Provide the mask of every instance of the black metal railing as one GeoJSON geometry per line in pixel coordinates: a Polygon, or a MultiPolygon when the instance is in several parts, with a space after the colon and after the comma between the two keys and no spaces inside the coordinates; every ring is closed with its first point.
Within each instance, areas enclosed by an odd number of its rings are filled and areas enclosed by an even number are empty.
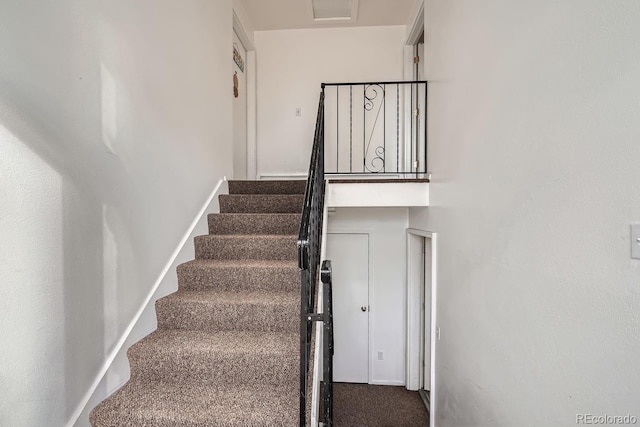
{"type": "MultiPolygon", "coordinates": [[[[327,327],[326,309],[320,314],[316,313],[316,296],[319,280],[325,193],[324,160],[324,89],[320,96],[314,139],[308,178],[305,193],[303,210],[298,240],[299,267],[301,271],[300,332],[300,426],[306,426],[306,409],[309,390],[308,386],[311,350],[311,341],[314,323],[318,321],[324,321],[325,332],[327,327]]],[[[329,399],[329,409],[332,401],[331,387],[324,397],[329,399]]],[[[332,359],[323,366],[323,370],[332,369],[332,359]]],[[[331,418],[323,420],[325,424],[332,425],[331,418]]],[[[332,320],[328,323],[332,329],[332,320]]],[[[332,338],[332,332],[328,335],[332,338]]],[[[328,354],[324,353],[323,358],[328,354]]]]}
{"type": "Polygon", "coordinates": [[[404,82],[333,83],[322,84],[310,163],[298,240],[299,267],[301,271],[300,332],[300,427],[306,427],[307,405],[312,337],[315,322],[323,322],[323,339],[322,360],[323,370],[322,401],[323,407],[322,416],[324,425],[332,425],[333,372],[333,327],[331,261],[324,261],[320,267],[325,193],[325,174],[371,174],[407,176],[415,174],[415,179],[425,175],[427,170],[427,81],[408,81],[404,82]],[[317,313],[316,298],[320,278],[323,284],[323,307],[317,313]],[[346,120],[340,109],[347,101],[348,105],[346,120]],[[326,114],[330,104],[335,106],[335,113],[326,114]],[[326,162],[331,162],[330,168],[325,170],[326,162]],[[324,138],[331,135],[328,145],[324,138]]]}
{"type": "Polygon", "coordinates": [[[321,86],[326,90],[325,105],[325,138],[326,174],[353,175],[371,174],[425,177],[427,169],[427,81],[388,81],[384,82],[325,83],[321,86]]]}

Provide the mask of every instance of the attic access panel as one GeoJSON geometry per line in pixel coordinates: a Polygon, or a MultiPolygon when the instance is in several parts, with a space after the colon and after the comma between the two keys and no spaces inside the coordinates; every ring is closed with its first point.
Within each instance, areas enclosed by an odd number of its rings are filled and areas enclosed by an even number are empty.
{"type": "Polygon", "coordinates": [[[359,0],[308,0],[310,3],[310,10],[313,19],[318,21],[337,20],[356,21],[359,0]]]}

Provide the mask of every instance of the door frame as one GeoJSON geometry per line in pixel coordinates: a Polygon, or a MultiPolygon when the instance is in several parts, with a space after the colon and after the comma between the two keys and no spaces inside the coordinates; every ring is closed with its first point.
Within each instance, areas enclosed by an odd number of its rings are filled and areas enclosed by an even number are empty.
{"type": "Polygon", "coordinates": [[[255,47],[235,9],[234,8],[232,20],[232,31],[234,31],[245,49],[246,53],[245,71],[246,75],[247,118],[247,150],[246,167],[247,179],[256,179],[257,167],[257,134],[256,83],[256,56],[255,47]]]}
{"type": "MultiPolygon", "coordinates": [[[[411,81],[416,80],[414,60],[415,52],[415,48],[423,33],[426,38],[425,23],[424,1],[421,1],[417,6],[412,15],[413,19],[407,38],[404,44],[404,53],[403,74],[405,81],[411,81]]],[[[404,154],[404,171],[413,171],[413,166],[411,163],[411,147],[407,143],[407,136],[412,137],[411,132],[411,120],[407,120],[405,113],[404,135],[402,151],[404,154]]],[[[405,90],[404,97],[404,107],[405,111],[410,111],[415,108],[412,104],[408,90],[405,90]]],[[[426,66],[423,70],[426,75],[426,66]]]]}
{"type": "Polygon", "coordinates": [[[374,270],[374,263],[370,261],[373,248],[374,233],[372,229],[348,228],[329,228],[327,231],[327,240],[330,234],[366,234],[368,237],[368,289],[368,308],[367,312],[368,318],[367,344],[368,358],[368,373],[367,384],[374,384],[372,381],[372,377],[374,358],[374,353],[372,344],[373,330],[373,316],[371,315],[373,296],[373,287],[371,287],[374,270]]]}
{"type": "MultiPolygon", "coordinates": [[[[437,277],[438,279],[437,262],[438,256],[437,233],[418,229],[407,228],[407,276],[406,289],[407,301],[407,317],[406,321],[407,329],[405,337],[405,347],[407,350],[407,363],[406,374],[407,388],[412,385],[419,383],[420,369],[410,365],[409,358],[417,358],[420,363],[420,343],[411,346],[409,338],[420,334],[420,324],[416,325],[411,322],[411,318],[416,312],[420,313],[422,302],[420,290],[412,289],[409,282],[410,256],[410,240],[411,236],[415,236],[422,237],[426,244],[426,240],[431,240],[431,307],[430,342],[431,346],[430,351],[431,364],[430,369],[430,406],[429,410],[430,416],[430,426],[435,427],[436,391],[436,379],[435,372],[437,337],[437,277]]],[[[425,254],[425,266],[428,261],[425,254]]]]}

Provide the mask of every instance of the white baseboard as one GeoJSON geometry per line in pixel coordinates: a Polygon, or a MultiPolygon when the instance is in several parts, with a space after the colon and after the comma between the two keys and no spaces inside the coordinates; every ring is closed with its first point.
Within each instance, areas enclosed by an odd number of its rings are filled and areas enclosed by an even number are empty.
{"type": "Polygon", "coordinates": [[[307,173],[258,173],[255,178],[259,180],[264,179],[278,180],[297,179],[307,179],[308,175],[307,173]]]}
{"type": "Polygon", "coordinates": [[[372,381],[368,384],[373,385],[379,385],[398,386],[404,386],[407,384],[403,381],[385,381],[375,380],[377,381],[372,381]]]}
{"type": "MultiPolygon", "coordinates": [[[[132,337],[132,332],[145,312],[149,308],[153,308],[151,303],[156,301],[161,295],[157,295],[162,285],[167,279],[167,273],[175,266],[180,254],[186,251],[185,244],[194,237],[194,232],[199,224],[206,223],[208,214],[215,197],[222,191],[227,191],[223,186],[228,179],[224,177],[218,183],[205,202],[190,226],[185,233],[159,275],[147,296],[113,348],[108,354],[103,364],[91,385],[77,406],[65,427],[73,427],[78,421],[80,417],[86,410],[87,405],[94,395],[98,387],[118,356],[121,352],[126,353],[125,343],[132,337]]],[[[145,336],[155,329],[145,331],[136,331],[136,337],[145,336]]],[[[119,387],[115,386],[113,390],[108,390],[107,394],[103,396],[98,396],[100,402],[119,387]]],[[[177,282],[177,278],[172,278],[172,280],[177,282]]]]}

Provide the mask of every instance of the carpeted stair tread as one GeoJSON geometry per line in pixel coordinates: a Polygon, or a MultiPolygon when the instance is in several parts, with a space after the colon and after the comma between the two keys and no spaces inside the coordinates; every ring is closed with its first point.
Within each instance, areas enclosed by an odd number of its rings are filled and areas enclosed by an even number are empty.
{"type": "Polygon", "coordinates": [[[291,260],[230,260],[198,259],[179,265],[177,269],[179,290],[200,290],[213,289],[232,291],[266,291],[270,290],[293,291],[298,291],[300,284],[300,275],[297,261],[291,260]]]}
{"type": "Polygon", "coordinates": [[[185,382],[180,384],[172,383],[141,381],[132,379],[91,413],[91,422],[94,427],[150,426],[157,427],[202,427],[206,426],[231,427],[262,426],[266,427],[285,426],[295,426],[298,422],[298,410],[297,405],[299,392],[297,388],[282,387],[276,388],[258,383],[248,386],[209,385],[204,387],[200,384],[185,382]]]}
{"type": "Polygon", "coordinates": [[[131,368],[131,377],[128,382],[95,408],[89,416],[92,427],[139,426],[167,427],[240,426],[296,426],[299,421],[299,378],[300,274],[298,268],[297,239],[306,181],[229,181],[230,194],[219,196],[220,213],[208,215],[209,235],[194,238],[196,259],[177,266],[178,291],[157,300],[155,304],[158,329],[129,348],[127,352],[131,368]]]}
{"type": "Polygon", "coordinates": [[[185,291],[181,290],[156,301],[156,310],[158,322],[158,328],[173,329],[184,329],[214,331],[235,330],[258,331],[272,331],[295,332],[299,324],[299,295],[295,292],[234,292],[213,290],[201,291],[185,291]]]}
{"type": "Polygon", "coordinates": [[[205,384],[221,383],[250,385],[255,382],[274,385],[289,384],[293,386],[298,382],[296,374],[299,370],[298,357],[299,335],[294,332],[284,333],[273,332],[227,331],[208,332],[203,331],[159,329],[132,346],[128,351],[132,377],[138,379],[156,380],[180,382],[187,381],[205,384]]]}
{"type": "Polygon", "coordinates": [[[229,195],[219,195],[220,213],[300,213],[303,207],[304,195],[300,194],[271,195],[267,194],[229,194],[229,195]]]}
{"type": "Polygon", "coordinates": [[[298,213],[219,213],[208,215],[209,234],[297,234],[299,230],[301,215],[298,213]]]}
{"type": "Polygon", "coordinates": [[[203,236],[197,236],[194,241],[196,259],[257,259],[290,260],[297,259],[297,236],[293,235],[205,235],[203,236]]]}
{"type": "Polygon", "coordinates": [[[241,181],[237,180],[232,180],[228,182],[230,194],[304,194],[307,180],[280,180],[276,181],[256,180],[245,180],[241,181]]]}

